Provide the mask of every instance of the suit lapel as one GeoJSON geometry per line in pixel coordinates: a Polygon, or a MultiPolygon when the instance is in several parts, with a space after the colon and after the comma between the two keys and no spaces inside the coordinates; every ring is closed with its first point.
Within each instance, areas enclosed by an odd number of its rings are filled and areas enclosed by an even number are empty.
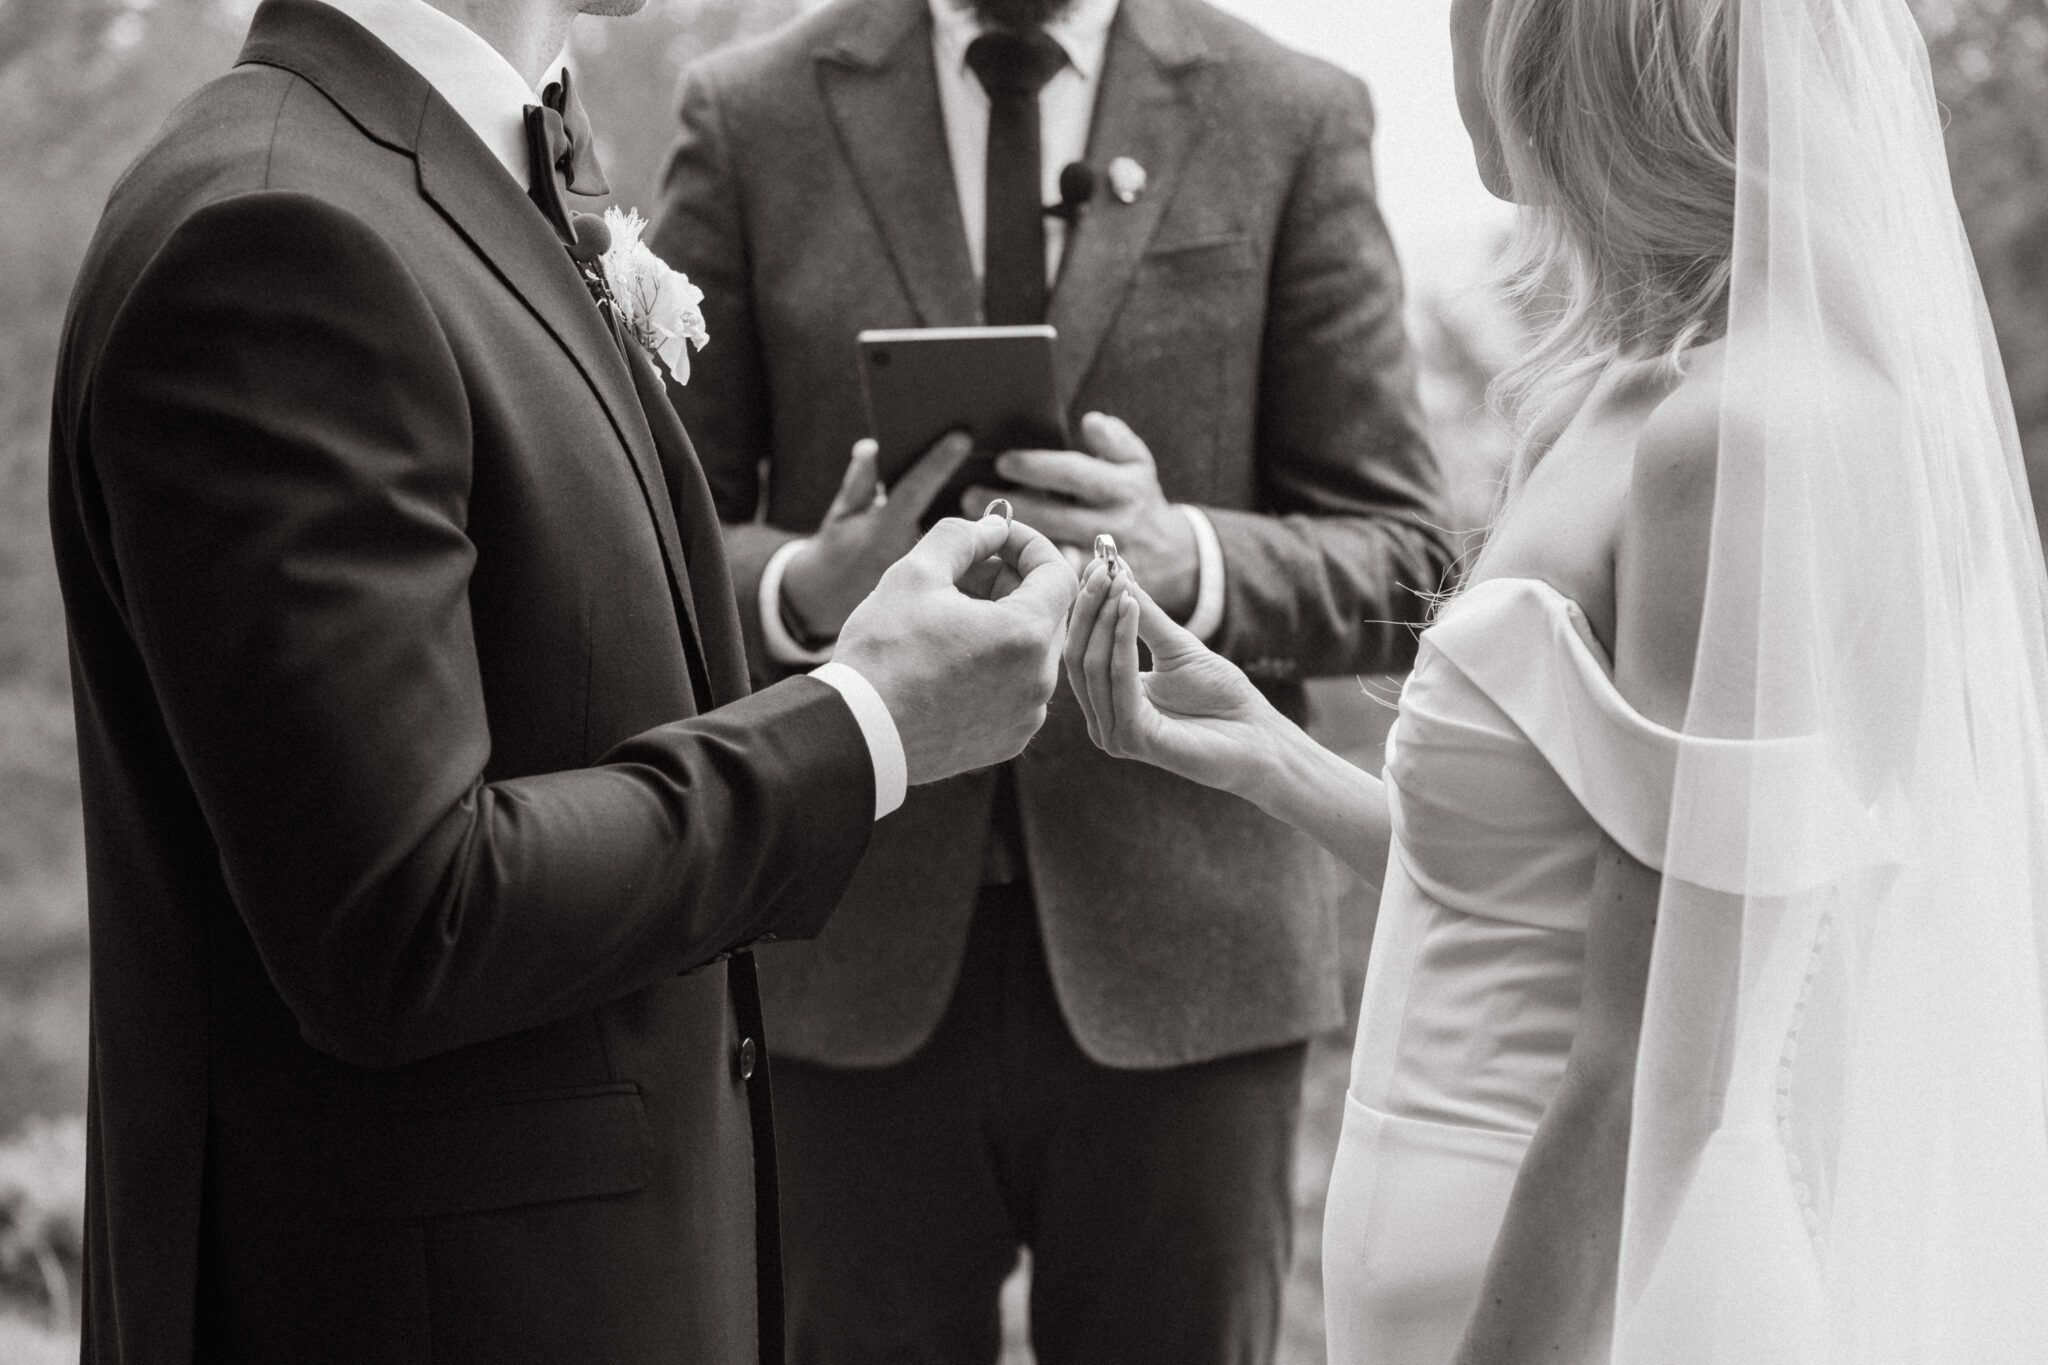
{"type": "Polygon", "coordinates": [[[931,20],[924,0],[883,0],[868,7],[864,20],[819,53],[821,83],[845,154],[920,322],[928,326],[966,325],[980,321],[981,303],[962,222],[933,66],[931,20]]]}
{"type": "Polygon", "coordinates": [[[703,649],[685,556],[650,422],[625,355],[553,231],[504,168],[422,76],[351,19],[317,0],[263,0],[240,59],[289,69],[321,90],[369,137],[415,158],[421,194],[443,214],[552,335],[599,399],[623,447],[655,528],[686,651],[693,653],[693,673],[701,671],[703,649]]]}
{"type": "Polygon", "coordinates": [[[422,193],[458,228],[479,254],[548,329],[597,395],[625,449],[645,504],[656,525],[661,551],[687,647],[702,652],[692,588],[668,489],[645,410],[619,342],[548,223],[450,107],[437,98],[428,102],[416,149],[422,193]]]}
{"type": "Polygon", "coordinates": [[[706,675],[697,681],[707,697],[706,710],[744,698],[751,688],[735,593],[723,552],[723,535],[714,500],[698,458],[651,357],[635,345],[626,352],[636,389],[647,418],[682,529],[687,581],[698,591],[687,599],[706,675]]]}
{"type": "Polygon", "coordinates": [[[1148,186],[1133,204],[1120,203],[1105,186],[1074,234],[1051,299],[1048,319],[1059,332],[1056,353],[1059,374],[1069,396],[1080,391],[1179,182],[1188,157],[1202,135],[1204,115],[1199,99],[1207,57],[1199,38],[1166,0],[1123,0],[1111,32],[1089,140],[1088,161],[1100,171],[1121,156],[1130,158],[1146,169],[1148,186]]]}

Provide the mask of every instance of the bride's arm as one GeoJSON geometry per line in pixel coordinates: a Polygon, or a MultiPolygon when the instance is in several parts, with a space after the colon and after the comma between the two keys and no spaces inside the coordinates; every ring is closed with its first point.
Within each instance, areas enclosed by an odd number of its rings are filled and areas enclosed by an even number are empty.
{"type": "MultiPolygon", "coordinates": [[[[1603,836],[1593,881],[1579,1021],[1564,1077],[1524,1159],[1456,1365],[1520,1365],[1531,1360],[1604,1360],[1611,1331],[1639,1038],[1663,877],[1603,836]]],[[[1719,389],[1710,364],[1660,406],[1640,442],[1616,563],[1615,682],[1639,713],[1672,728],[1682,727],[1690,696],[1708,557],[1719,424],[1719,389]]]]}
{"type": "Polygon", "coordinates": [[[1102,564],[1092,564],[1073,612],[1066,654],[1068,676],[1088,722],[1091,739],[1112,756],[1141,760],[1205,785],[1236,793],[1318,841],[1376,888],[1384,878],[1390,839],[1386,793],[1378,779],[1320,745],[1274,708],[1237,667],[1211,651],[1157,607],[1126,571],[1113,584],[1102,564]],[[1153,670],[1140,673],[1137,647],[1141,637],[1153,654],[1153,670]]]}
{"type": "Polygon", "coordinates": [[[1538,1360],[1581,1361],[1604,1359],[1611,1321],[1633,1097],[1633,1075],[1661,878],[1603,838],[1594,884],[1594,901],[1587,939],[1580,1022],[1562,1083],[1525,1157],[1483,1283],[1479,1302],[1455,1365],[1515,1365],[1538,1360]]]}
{"type": "Polygon", "coordinates": [[[1280,727],[1265,754],[1260,770],[1262,779],[1245,794],[1266,813],[1301,830],[1329,850],[1376,890],[1382,885],[1390,852],[1391,834],[1386,788],[1380,779],[1321,744],[1277,712],[1273,713],[1280,727]]]}

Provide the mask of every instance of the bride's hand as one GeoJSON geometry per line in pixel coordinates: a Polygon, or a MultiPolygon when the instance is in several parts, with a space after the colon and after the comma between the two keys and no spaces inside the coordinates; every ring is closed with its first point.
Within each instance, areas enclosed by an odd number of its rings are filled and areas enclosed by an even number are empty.
{"type": "Polygon", "coordinates": [[[1091,739],[1110,756],[1142,760],[1202,784],[1248,795],[1277,751],[1286,722],[1238,667],[1213,652],[1175,622],[1140,588],[1126,567],[1113,582],[1103,562],[1091,564],[1071,616],[1065,656],[1068,676],[1087,720],[1091,739]],[[1141,638],[1152,652],[1154,669],[1140,673],[1137,646],[1141,638]]]}

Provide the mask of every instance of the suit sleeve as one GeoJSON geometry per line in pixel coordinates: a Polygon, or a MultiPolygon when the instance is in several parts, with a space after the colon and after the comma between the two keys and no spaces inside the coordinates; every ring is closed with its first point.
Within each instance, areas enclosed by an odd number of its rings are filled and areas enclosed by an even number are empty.
{"type": "Polygon", "coordinates": [[[1375,198],[1371,147],[1373,115],[1364,86],[1346,79],[1295,177],[1276,242],[1261,366],[1258,449],[1261,508],[1255,512],[1206,507],[1223,550],[1227,590],[1223,624],[1212,645],[1266,680],[1401,668],[1413,660],[1414,634],[1449,567],[1440,475],[1423,430],[1403,321],[1400,270],[1375,198]]]}
{"type": "Polygon", "coordinates": [[[650,247],[705,290],[704,313],[714,344],[694,358],[690,385],[669,384],[670,397],[691,431],[721,519],[750,666],[758,684],[788,677],[793,670],[771,658],[763,633],[759,600],[762,575],[773,555],[798,534],[770,525],[761,517],[763,471],[773,449],[769,378],[755,317],[742,188],[714,88],[698,69],[684,74],[681,93],[681,131],[663,179],[661,202],[650,236],[650,247]]]}
{"type": "Polygon", "coordinates": [[[468,607],[471,426],[457,361],[407,267],[368,226],[306,195],[262,192],[215,204],[179,226],[128,296],[93,375],[90,452],[107,517],[117,592],[181,763],[217,844],[228,886],[274,982],[311,1043],[359,1065],[398,1064],[590,1009],[770,934],[816,932],[852,875],[872,822],[875,780],[858,724],[837,692],[808,678],[630,739],[590,769],[487,783],[491,743],[468,607]]]}

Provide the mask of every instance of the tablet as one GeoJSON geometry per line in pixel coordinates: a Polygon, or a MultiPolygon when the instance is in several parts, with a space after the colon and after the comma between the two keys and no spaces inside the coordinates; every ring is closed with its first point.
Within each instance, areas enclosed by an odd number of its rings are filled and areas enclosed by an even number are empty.
{"type": "Polygon", "coordinates": [[[879,446],[878,471],[885,487],[891,485],[939,439],[957,429],[970,433],[977,452],[931,508],[933,517],[958,514],[958,494],[971,484],[1008,487],[993,471],[994,455],[1020,448],[1068,449],[1072,447],[1054,377],[1054,328],[1048,325],[867,330],[857,336],[870,431],[879,446]]]}

